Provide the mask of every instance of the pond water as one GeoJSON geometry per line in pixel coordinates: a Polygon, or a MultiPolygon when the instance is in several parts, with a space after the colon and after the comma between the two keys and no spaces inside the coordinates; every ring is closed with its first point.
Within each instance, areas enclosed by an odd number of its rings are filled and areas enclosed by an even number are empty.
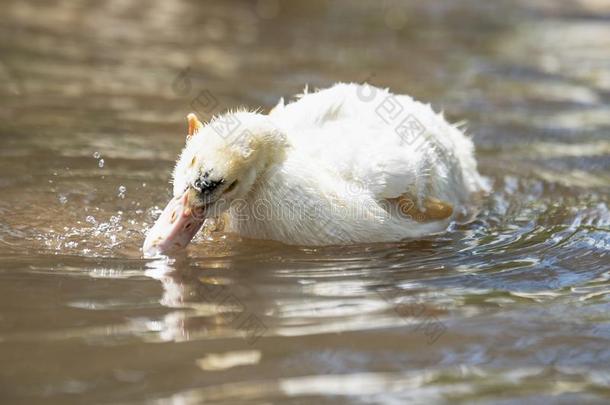
{"type": "Polygon", "coordinates": [[[29,2],[6,0],[0,6],[0,400],[6,404],[137,403],[177,404],[350,403],[607,403],[610,395],[610,6],[606,1],[500,1],[446,0],[431,2],[265,1],[67,1],[29,2]],[[430,102],[452,121],[467,120],[467,132],[474,137],[481,171],[494,186],[481,214],[471,225],[455,226],[445,235],[401,243],[312,248],[218,236],[210,240],[200,236],[184,255],[168,259],[142,259],[142,239],[170,195],[169,177],[175,157],[184,143],[186,113],[196,109],[204,118],[239,105],[269,109],[279,98],[338,81],[368,82],[430,102]]]}

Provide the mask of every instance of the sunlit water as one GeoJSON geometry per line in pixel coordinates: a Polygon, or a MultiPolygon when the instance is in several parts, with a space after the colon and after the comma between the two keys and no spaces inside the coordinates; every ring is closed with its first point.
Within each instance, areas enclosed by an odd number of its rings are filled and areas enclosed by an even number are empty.
{"type": "Polygon", "coordinates": [[[289,2],[199,2],[162,0],[146,2],[3,2],[0,9],[0,401],[4,403],[279,403],[536,402],[606,402],[610,396],[610,211],[610,5],[601,1],[558,3],[448,1],[436,2],[289,2]],[[186,113],[194,109],[205,117],[237,105],[270,109],[278,98],[299,92],[304,86],[323,87],[339,80],[370,82],[429,101],[452,120],[465,120],[478,148],[480,170],[494,186],[480,216],[471,224],[455,227],[441,236],[401,243],[311,248],[217,236],[210,240],[202,236],[184,255],[170,259],[142,260],[140,249],[145,233],[170,195],[169,172],[184,141],[186,113]]]}

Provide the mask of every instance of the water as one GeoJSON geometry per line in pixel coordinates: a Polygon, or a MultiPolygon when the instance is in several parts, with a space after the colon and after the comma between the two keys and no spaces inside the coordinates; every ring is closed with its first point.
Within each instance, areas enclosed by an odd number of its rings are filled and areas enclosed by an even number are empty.
{"type": "Polygon", "coordinates": [[[0,399],[10,404],[131,403],[181,404],[202,403],[490,403],[605,403],[610,397],[610,213],[608,208],[610,184],[610,3],[602,1],[554,2],[499,1],[381,2],[316,1],[281,3],[269,1],[196,2],[192,1],[26,2],[8,0],[0,4],[0,399]],[[169,197],[169,173],[185,137],[185,114],[194,109],[205,118],[236,105],[271,108],[278,98],[300,92],[305,84],[322,88],[337,81],[369,81],[429,101],[454,121],[464,120],[477,145],[481,172],[492,182],[494,190],[477,221],[437,237],[401,243],[314,248],[241,240],[232,236],[199,239],[184,255],[172,259],[143,260],[139,250],[145,234],[169,197]]]}

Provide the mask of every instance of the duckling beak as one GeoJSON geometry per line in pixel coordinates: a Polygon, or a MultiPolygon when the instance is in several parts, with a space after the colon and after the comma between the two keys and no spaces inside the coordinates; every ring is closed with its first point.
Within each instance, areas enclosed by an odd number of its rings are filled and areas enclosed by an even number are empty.
{"type": "Polygon", "coordinates": [[[196,200],[196,190],[189,188],[186,192],[179,196],[172,199],[164,209],[162,213],[153,226],[148,232],[143,247],[143,252],[145,257],[150,257],[171,252],[185,248],[201,227],[205,219],[205,211],[204,207],[198,207],[193,204],[196,200]]]}

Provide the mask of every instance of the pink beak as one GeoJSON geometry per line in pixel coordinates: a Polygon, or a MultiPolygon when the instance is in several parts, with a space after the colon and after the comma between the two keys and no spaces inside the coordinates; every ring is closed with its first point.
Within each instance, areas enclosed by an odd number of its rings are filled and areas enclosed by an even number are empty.
{"type": "Polygon", "coordinates": [[[143,247],[143,252],[145,257],[149,257],[174,251],[185,248],[201,227],[205,219],[204,215],[204,208],[200,207],[193,208],[191,203],[194,199],[193,190],[190,189],[181,195],[172,199],[164,209],[162,213],[153,226],[148,232],[143,247]]]}

